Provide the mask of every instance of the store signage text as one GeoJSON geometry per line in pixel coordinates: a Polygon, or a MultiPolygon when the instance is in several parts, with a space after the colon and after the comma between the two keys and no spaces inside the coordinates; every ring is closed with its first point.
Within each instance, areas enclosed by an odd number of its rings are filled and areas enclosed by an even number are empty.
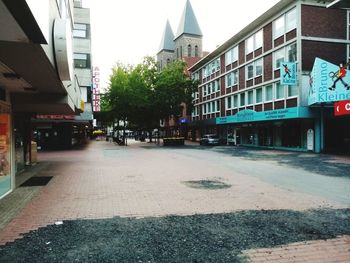
{"type": "Polygon", "coordinates": [[[247,122],[263,121],[272,120],[279,120],[284,119],[299,118],[303,117],[305,118],[312,117],[312,115],[307,107],[293,107],[285,109],[278,110],[274,110],[262,112],[255,112],[257,111],[247,109],[239,112],[237,114],[230,116],[216,118],[216,124],[238,123],[247,122]]]}
{"type": "Polygon", "coordinates": [[[296,85],[297,83],[297,67],[296,63],[288,62],[281,62],[280,71],[280,79],[281,85],[296,85]]]}
{"type": "Polygon", "coordinates": [[[328,62],[319,58],[316,58],[314,64],[310,77],[309,94],[308,101],[308,105],[346,100],[350,100],[350,73],[341,65],[336,65],[328,62]]]}

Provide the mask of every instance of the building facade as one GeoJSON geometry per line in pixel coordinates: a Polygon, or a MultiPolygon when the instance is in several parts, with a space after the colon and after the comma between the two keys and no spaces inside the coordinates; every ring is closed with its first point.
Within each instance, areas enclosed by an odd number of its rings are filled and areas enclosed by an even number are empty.
{"type": "Polygon", "coordinates": [[[91,38],[90,15],[90,9],[83,7],[81,0],[74,0],[74,10],[73,8],[74,19],[72,35],[73,39],[73,56],[74,66],[73,70],[78,96],[76,96],[76,103],[80,105],[80,113],[68,115],[66,114],[38,114],[32,118],[33,127],[35,131],[35,139],[39,149],[67,149],[84,143],[88,139],[92,129],[92,122],[93,118],[92,109],[92,74],[91,51],[91,38]]]}
{"type": "Polygon", "coordinates": [[[32,127],[31,118],[38,114],[64,114],[75,115],[81,113],[80,90],[75,79],[73,70],[72,35],[74,21],[73,6],[73,0],[22,1],[0,0],[0,11],[1,22],[0,31],[0,199],[15,188],[16,175],[22,171],[25,166],[35,162],[32,152],[32,127]]]}
{"type": "MultiPolygon", "coordinates": [[[[184,8],[176,34],[173,33],[169,21],[167,21],[160,45],[159,51],[157,54],[157,61],[161,70],[170,63],[178,59],[180,59],[186,62],[188,68],[195,64],[197,62],[203,57],[202,44],[202,38],[203,36],[191,4],[189,0],[186,0],[185,8],[184,8]]],[[[183,104],[183,113],[179,116],[171,116],[166,120],[164,121],[164,125],[166,136],[182,136],[187,137],[188,129],[187,125],[188,125],[190,119],[190,115],[185,104],[183,104]]]]}
{"type": "Polygon", "coordinates": [[[324,103],[308,104],[312,82],[311,73],[316,56],[336,65],[349,59],[350,14],[347,9],[326,7],[333,1],[316,1],[282,0],[189,69],[193,78],[199,80],[200,84],[194,98],[195,107],[192,113],[192,129],[197,139],[204,133],[215,133],[223,137],[234,137],[234,143],[238,144],[298,150],[309,150],[317,152],[350,148],[349,117],[335,118],[333,114],[333,103],[324,103]],[[294,65],[295,83],[288,85],[280,81],[287,76],[287,65],[294,65]]]}

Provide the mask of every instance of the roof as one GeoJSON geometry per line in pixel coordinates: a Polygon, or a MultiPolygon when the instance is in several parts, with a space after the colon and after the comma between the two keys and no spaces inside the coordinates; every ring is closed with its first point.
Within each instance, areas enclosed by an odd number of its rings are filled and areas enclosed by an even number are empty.
{"type": "Polygon", "coordinates": [[[192,35],[203,36],[197,20],[190,2],[191,1],[187,0],[178,28],[175,38],[176,39],[182,35],[183,34],[188,34],[192,35]]]}
{"type": "Polygon", "coordinates": [[[336,8],[345,8],[349,9],[350,7],[350,1],[346,0],[336,0],[331,3],[327,5],[327,8],[331,8],[329,7],[336,8]]]}
{"type": "Polygon", "coordinates": [[[168,20],[167,19],[166,25],[160,45],[159,49],[159,53],[160,52],[164,50],[168,50],[173,51],[175,50],[175,44],[173,40],[174,39],[174,35],[168,20]]]}
{"type": "Polygon", "coordinates": [[[193,72],[197,70],[206,64],[220,55],[228,49],[234,45],[240,42],[253,31],[273,17],[274,15],[282,10],[291,4],[295,2],[295,0],[281,0],[271,8],[263,14],[249,24],[239,32],[232,37],[216,49],[190,68],[189,67],[189,71],[193,72]]]}

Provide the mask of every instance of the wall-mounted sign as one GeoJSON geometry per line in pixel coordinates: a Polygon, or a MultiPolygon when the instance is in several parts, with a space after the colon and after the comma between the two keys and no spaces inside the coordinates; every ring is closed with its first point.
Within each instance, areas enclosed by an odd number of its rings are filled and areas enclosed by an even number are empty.
{"type": "Polygon", "coordinates": [[[297,83],[297,67],[296,63],[290,62],[282,62],[280,68],[280,79],[281,85],[296,85],[297,83]]]}
{"type": "Polygon", "coordinates": [[[350,114],[350,100],[346,100],[348,101],[342,101],[334,103],[334,112],[335,116],[346,115],[350,114]]]}
{"type": "Polygon", "coordinates": [[[336,101],[350,100],[350,73],[346,71],[345,65],[341,64],[337,65],[333,64],[319,58],[316,58],[314,64],[310,77],[310,85],[309,90],[308,105],[311,105],[319,103],[335,102],[336,101]]]}
{"type": "Polygon", "coordinates": [[[100,107],[100,72],[99,67],[96,67],[96,65],[93,69],[93,104],[92,102],[93,110],[94,112],[98,112],[101,110],[100,107]]]}
{"type": "Polygon", "coordinates": [[[261,121],[276,120],[290,119],[297,118],[309,118],[313,117],[313,115],[308,107],[293,107],[284,109],[267,111],[261,112],[257,112],[253,110],[248,109],[240,111],[234,115],[230,116],[216,118],[216,124],[238,123],[251,122],[261,121]]]}

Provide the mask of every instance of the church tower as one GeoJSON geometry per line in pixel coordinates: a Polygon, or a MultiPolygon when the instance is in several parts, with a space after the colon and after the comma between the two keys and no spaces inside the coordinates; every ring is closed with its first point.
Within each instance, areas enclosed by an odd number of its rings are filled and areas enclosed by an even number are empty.
{"type": "Polygon", "coordinates": [[[181,59],[187,57],[194,57],[198,58],[202,57],[202,38],[203,36],[195,15],[189,0],[187,0],[178,28],[176,35],[174,39],[175,45],[175,59],[181,59]]]}
{"type": "Polygon", "coordinates": [[[160,45],[159,51],[157,54],[157,60],[161,69],[162,69],[171,62],[174,61],[174,53],[175,49],[174,36],[173,32],[169,23],[169,21],[167,21],[160,45]]]}

